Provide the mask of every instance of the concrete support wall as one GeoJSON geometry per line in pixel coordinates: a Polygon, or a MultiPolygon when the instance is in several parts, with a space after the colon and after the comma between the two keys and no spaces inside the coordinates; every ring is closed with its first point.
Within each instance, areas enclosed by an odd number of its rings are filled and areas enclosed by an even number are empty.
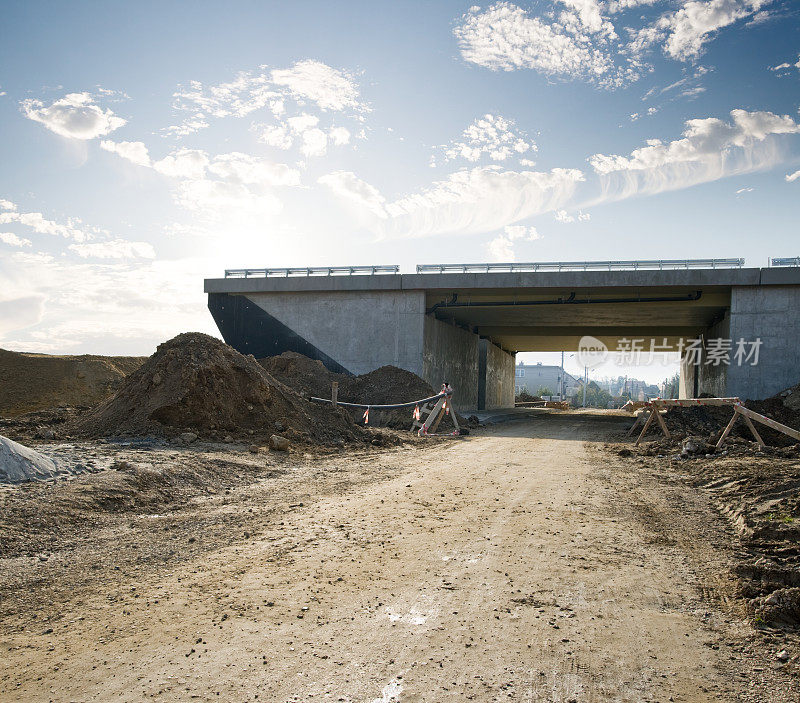
{"type": "Polygon", "coordinates": [[[454,389],[453,405],[458,410],[474,410],[478,408],[479,352],[480,337],[457,327],[440,321],[429,315],[425,315],[424,320],[422,377],[437,390],[443,381],[447,381],[454,389]]]}
{"type": "Polygon", "coordinates": [[[425,301],[423,293],[418,291],[343,291],[335,294],[310,292],[282,293],[255,293],[247,295],[248,299],[354,374],[362,374],[384,365],[391,364],[424,376],[422,359],[425,301]]]}
{"type": "Polygon", "coordinates": [[[484,388],[483,398],[479,398],[478,408],[488,410],[502,408],[513,407],[515,399],[515,355],[509,354],[487,340],[480,340],[481,374],[485,374],[479,381],[479,386],[484,388]]]}
{"type": "Polygon", "coordinates": [[[470,411],[478,409],[479,382],[483,383],[485,408],[514,407],[514,357],[470,332],[426,314],[423,291],[384,291],[356,291],[318,292],[310,291],[249,293],[242,296],[219,294],[211,295],[210,306],[227,341],[246,353],[272,355],[292,350],[317,358],[334,370],[362,374],[384,365],[393,365],[417,373],[437,390],[445,380],[455,389],[453,404],[457,410],[470,411]],[[479,363],[483,344],[484,364],[479,363]]]}
{"type": "Polygon", "coordinates": [[[681,363],[681,397],[692,397],[705,393],[718,397],[735,396],[745,399],[764,399],[800,382],[800,288],[793,286],[737,287],[732,289],[730,311],[723,320],[704,332],[704,339],[722,338],[731,340],[730,364],[707,365],[708,356],[705,350],[698,366],[681,363]],[[757,364],[743,360],[740,365],[735,357],[739,339],[744,339],[747,344],[761,340],[757,364]]]}
{"type": "Polygon", "coordinates": [[[706,341],[710,339],[729,339],[731,335],[730,324],[730,316],[726,313],[724,319],[706,330],[703,334],[704,348],[698,356],[699,363],[688,365],[682,362],[682,367],[688,367],[686,371],[691,381],[689,388],[689,395],[680,397],[698,397],[704,394],[716,397],[725,397],[729,395],[727,385],[728,365],[723,363],[715,364],[708,364],[709,358],[706,347],[706,341]]]}
{"type": "Polygon", "coordinates": [[[733,362],[727,370],[727,391],[729,395],[738,396],[743,399],[758,399],[769,397],[782,390],[800,382],[800,286],[771,286],[767,287],[736,287],[732,289],[730,320],[730,336],[735,344],[741,338],[750,341],[761,338],[758,365],[752,365],[748,362],[740,366],[733,362]]]}

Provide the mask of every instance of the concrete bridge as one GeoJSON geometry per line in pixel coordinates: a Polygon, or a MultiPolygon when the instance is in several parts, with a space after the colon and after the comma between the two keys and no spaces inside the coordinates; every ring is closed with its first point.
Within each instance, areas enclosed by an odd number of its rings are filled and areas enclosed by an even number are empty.
{"type": "Polygon", "coordinates": [[[659,351],[682,351],[681,391],[684,398],[703,394],[764,398],[800,381],[800,266],[745,268],[741,259],[668,262],[608,262],[418,267],[417,274],[400,274],[396,267],[254,270],[227,271],[225,278],[205,280],[209,308],[225,341],[243,353],[263,357],[291,350],[322,361],[330,370],[360,374],[389,363],[418,373],[436,387],[445,379],[457,389],[457,408],[488,409],[514,405],[514,353],[525,351],[577,351],[580,338],[594,336],[613,351],[628,340],[642,340],[645,352],[653,341],[659,351]],[[761,339],[757,364],[736,362],[733,356],[740,338],[749,343],[761,339]],[[728,363],[713,364],[713,339],[733,340],[728,363]],[[692,350],[685,347],[689,339],[704,340],[692,350]]]}

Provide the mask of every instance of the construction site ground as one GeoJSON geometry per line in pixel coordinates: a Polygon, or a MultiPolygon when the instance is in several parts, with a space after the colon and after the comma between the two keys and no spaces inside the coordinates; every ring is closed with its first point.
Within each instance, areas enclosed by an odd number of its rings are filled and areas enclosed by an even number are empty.
{"type": "Polygon", "coordinates": [[[4,701],[339,701],[377,703],[424,701],[798,701],[797,636],[789,631],[755,628],[737,597],[736,564],[742,558],[733,523],[715,508],[713,494],[673,475],[666,462],[638,462],[617,454],[631,419],[610,412],[533,410],[512,421],[495,424],[465,438],[434,438],[392,447],[321,453],[250,453],[246,445],[141,446],[89,443],[72,448],[91,456],[93,471],[67,480],[5,488],[0,493],[0,652],[0,698],[4,701]]]}

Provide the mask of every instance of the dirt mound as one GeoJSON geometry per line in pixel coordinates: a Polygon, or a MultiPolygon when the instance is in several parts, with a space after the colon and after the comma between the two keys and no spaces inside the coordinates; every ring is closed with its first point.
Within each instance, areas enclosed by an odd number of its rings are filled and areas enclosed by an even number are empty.
{"type": "Polygon", "coordinates": [[[345,374],[341,374],[329,371],[321,361],[311,359],[301,354],[289,351],[277,356],[259,359],[258,363],[273,377],[291,388],[296,392],[306,397],[331,398],[331,383],[337,380],[341,384],[345,379],[352,378],[345,374]]]}
{"type": "MultiPolygon", "coordinates": [[[[297,392],[307,397],[331,398],[331,383],[335,381],[339,383],[338,399],[343,402],[378,405],[403,403],[433,396],[437,392],[427,382],[412,372],[390,365],[384,366],[362,375],[352,376],[331,372],[320,362],[294,352],[286,352],[278,356],[260,359],[259,363],[271,375],[297,392]]],[[[385,426],[401,429],[409,429],[411,425],[413,408],[388,411],[371,410],[368,423],[373,426],[385,426]]],[[[362,421],[363,410],[351,410],[352,417],[358,422],[362,421]]]]}
{"type": "MultiPolygon", "coordinates": [[[[670,408],[664,417],[669,430],[683,435],[706,435],[716,441],[731,418],[734,410],[731,406],[691,406],[670,408]]],[[[749,400],[744,403],[745,407],[794,429],[800,429],[800,410],[786,404],[789,398],[793,404],[797,402],[796,396],[800,396],[800,391],[796,387],[766,400],[749,400]]],[[[759,423],[754,423],[764,442],[773,446],[783,447],[792,445],[797,441],[784,434],[759,423]]],[[[754,439],[745,422],[740,419],[734,427],[731,434],[746,439],[754,439]]]]}
{"type": "Polygon", "coordinates": [[[347,377],[340,382],[339,397],[342,401],[366,404],[391,404],[408,402],[435,395],[438,391],[434,390],[428,383],[414,373],[391,365],[387,365],[365,374],[359,376],[347,377]]]}
{"type": "Polygon", "coordinates": [[[219,340],[201,333],[184,333],[160,345],[155,353],[139,369],[129,376],[114,396],[76,421],[74,433],[85,436],[156,435],[176,435],[189,431],[210,438],[241,434],[268,436],[278,431],[293,439],[329,443],[367,439],[345,412],[326,406],[311,406],[301,396],[272,377],[250,356],[246,357],[219,340]]]}
{"type": "MultiPolygon", "coordinates": [[[[394,404],[408,402],[432,396],[437,393],[427,382],[412,372],[391,365],[387,365],[362,375],[353,377],[348,377],[340,383],[339,396],[341,401],[364,404],[394,404]]],[[[370,411],[370,424],[387,426],[398,429],[411,429],[413,408],[401,408],[394,410],[370,411]]],[[[364,411],[356,411],[356,421],[361,419],[364,411]]]]}
{"type": "Polygon", "coordinates": [[[124,378],[144,363],[146,357],[110,357],[86,355],[76,356],[55,356],[16,352],[0,349],[0,416],[13,417],[27,412],[65,405],[93,405],[107,398],[120,387],[124,378]]]}

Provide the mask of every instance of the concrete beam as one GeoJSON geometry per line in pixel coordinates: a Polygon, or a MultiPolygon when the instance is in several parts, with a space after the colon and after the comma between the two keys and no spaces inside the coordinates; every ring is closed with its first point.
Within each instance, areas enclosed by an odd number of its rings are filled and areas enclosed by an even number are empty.
{"type": "Polygon", "coordinates": [[[777,268],[771,269],[744,268],[736,269],[647,270],[629,271],[576,271],[521,273],[478,273],[357,275],[349,276],[311,276],[256,278],[222,278],[205,280],[205,293],[239,293],[367,290],[443,290],[520,289],[643,288],[683,286],[688,288],[800,284],[800,270],[792,268],[777,268]]]}

